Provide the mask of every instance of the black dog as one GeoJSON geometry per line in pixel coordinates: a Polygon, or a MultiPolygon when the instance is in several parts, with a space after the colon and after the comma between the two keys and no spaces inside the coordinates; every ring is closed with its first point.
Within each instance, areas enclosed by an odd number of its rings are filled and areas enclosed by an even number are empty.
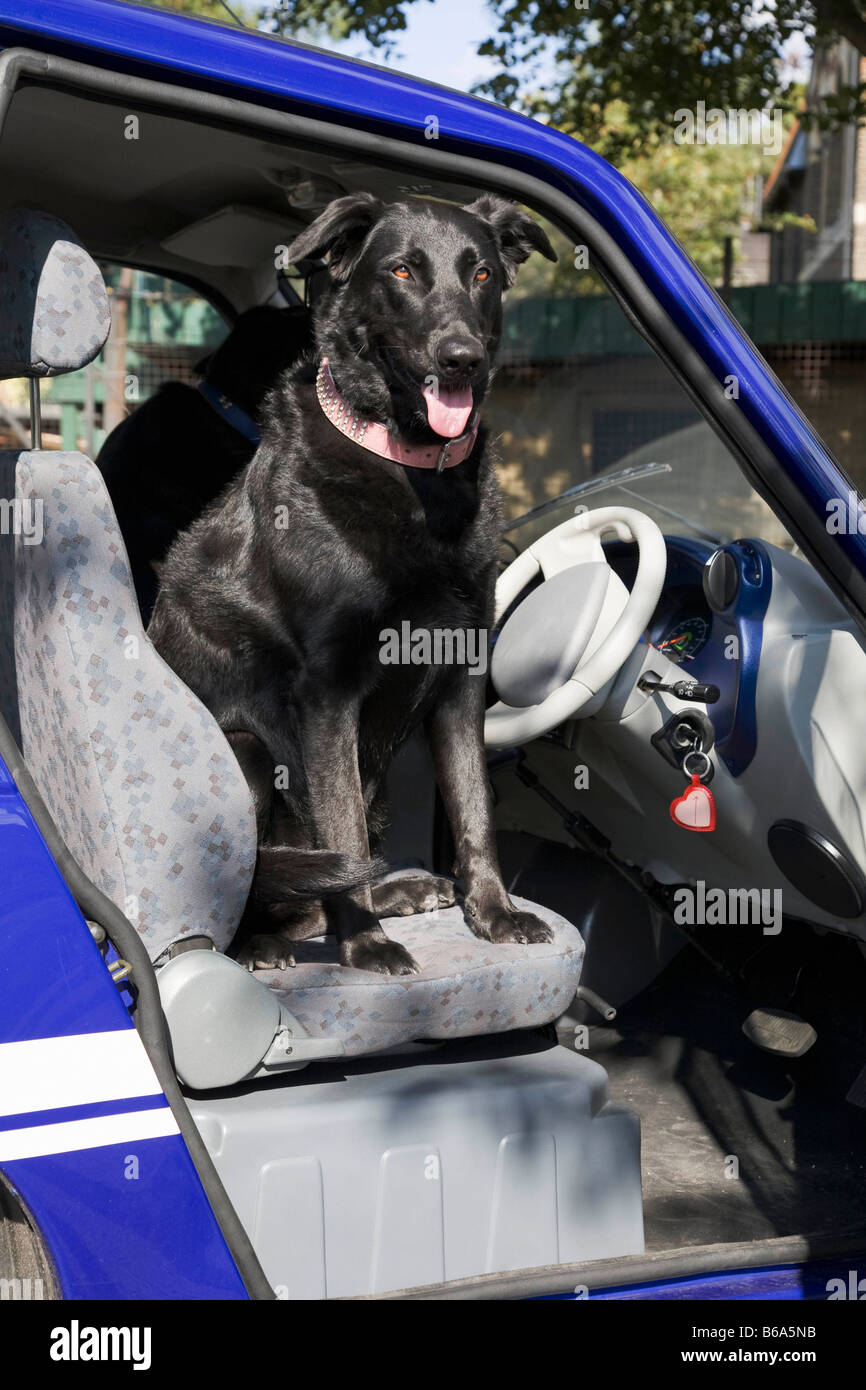
{"type": "Polygon", "coordinates": [[[343,964],[399,975],[416,969],[408,952],[385,937],[377,918],[454,901],[451,881],[427,878],[377,885],[374,853],[382,827],[379,792],[391,756],[415,726],[424,723],[454,839],[466,921],[477,935],[497,942],[549,940],[549,926],[511,906],[498,867],[482,738],[486,681],[466,665],[382,664],[383,631],[486,633],[492,623],[499,525],[498,492],[491,463],[470,418],[484,399],[502,326],[501,295],[533,248],[555,260],[548,238],[533,220],[505,201],[484,196],[465,209],[424,201],[386,205],[363,193],[335,201],[289,248],[293,260],[324,255],[335,285],[316,324],[318,357],[284,376],[264,404],[262,444],[249,467],[169,553],[149,633],[159,651],[216,715],[255,794],[260,850],[245,926],[256,935],[238,953],[249,965],[291,962],[290,940],[333,928],[343,964]],[[410,448],[442,465],[441,470],[394,462],[368,446],[386,435],[397,454],[410,448]]]}
{"type": "Polygon", "coordinates": [[[183,382],[168,382],[111,432],[97,458],[125,541],[143,621],[148,623],[158,587],[157,569],[177,535],[188,527],[251,459],[257,446],[256,424],[262,401],[281,373],[312,345],[311,323],[307,310],[263,306],[241,313],[223,343],[196,368],[202,373],[207,395],[183,382]]]}

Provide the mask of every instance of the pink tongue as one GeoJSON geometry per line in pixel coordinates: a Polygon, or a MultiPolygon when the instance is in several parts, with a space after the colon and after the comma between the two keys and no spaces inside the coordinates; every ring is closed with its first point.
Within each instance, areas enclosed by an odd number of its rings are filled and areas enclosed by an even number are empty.
{"type": "Polygon", "coordinates": [[[472,387],[450,390],[440,388],[438,395],[432,388],[422,389],[427,409],[428,422],[432,430],[438,435],[449,438],[455,438],[464,433],[473,407],[472,387]]]}

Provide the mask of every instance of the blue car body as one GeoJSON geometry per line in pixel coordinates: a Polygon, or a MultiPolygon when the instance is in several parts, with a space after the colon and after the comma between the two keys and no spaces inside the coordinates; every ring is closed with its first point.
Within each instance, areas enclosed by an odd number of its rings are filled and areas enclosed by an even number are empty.
{"type": "MultiPolygon", "coordinates": [[[[110,1033],[128,1035],[129,1078],[141,1076],[144,1051],[120,992],[8,770],[0,763],[0,1045],[11,1045],[34,1105],[0,1115],[0,1169],[39,1227],[53,1262],[61,1295],[68,1298],[245,1299],[248,1295],[160,1085],[110,1088],[97,1072],[82,1081],[80,1104],[52,1105],[46,1074],[57,1060],[80,1055],[86,1072],[89,1036],[110,1033]]],[[[532,178],[591,218],[693,356],[695,371],[720,392],[735,377],[739,391],[725,409],[739,415],[773,458],[786,516],[805,537],[824,529],[830,499],[848,496],[851,484],[697,270],[637,191],[601,158],[574,140],[503,109],[409,77],[245,31],[108,0],[0,0],[0,47],[35,50],[124,73],[251,102],[425,148],[425,126],[432,112],[438,121],[438,149],[489,166],[491,181],[503,183],[503,170],[532,178]]],[[[591,1296],[639,1298],[716,1297],[752,1299],[823,1296],[824,1275],[802,1269],[719,1272],[702,1280],[645,1283],[628,1289],[594,1290],[591,1296]]],[[[857,585],[866,583],[866,535],[856,529],[834,538],[840,557],[835,578],[858,608],[857,585]]]]}

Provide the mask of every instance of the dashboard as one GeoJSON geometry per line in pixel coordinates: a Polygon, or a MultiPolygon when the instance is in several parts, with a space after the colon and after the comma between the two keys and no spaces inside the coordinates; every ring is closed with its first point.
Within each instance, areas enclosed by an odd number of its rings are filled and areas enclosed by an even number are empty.
{"type": "MultiPolygon", "coordinates": [[[[692,537],[666,536],[665,583],[643,638],[614,681],[603,704],[559,738],[538,739],[531,748],[538,771],[567,806],[578,787],[581,813],[609,839],[617,855],[666,883],[703,883],[740,894],[780,894],[785,916],[854,935],[866,945],[866,746],[862,728],[863,690],[866,686],[866,640],[811,565],[800,557],[761,540],[739,540],[717,547],[692,537]],[[670,816],[671,800],[683,791],[684,772],[666,745],[688,710],[701,726],[713,766],[712,789],[718,817],[713,835],[686,835],[670,816]],[[682,677],[719,688],[717,701],[688,703],[671,685],[682,677]],[[666,683],[653,695],[645,679],[660,675],[666,683]],[[578,766],[587,773],[580,787],[573,777],[578,766]]],[[[603,543],[606,560],[628,589],[638,570],[635,544],[618,540],[603,543]]]]}
{"type": "Polygon", "coordinates": [[[675,614],[673,620],[668,619],[661,624],[658,632],[648,633],[648,642],[674,662],[691,662],[700,654],[710,637],[712,618],[692,611],[690,605],[681,603],[676,605],[678,610],[675,614]]]}
{"type": "MultiPolygon", "coordinates": [[[[718,774],[712,784],[719,817],[713,837],[688,837],[670,829],[664,801],[677,789],[664,765],[648,753],[659,747],[654,727],[664,710],[634,709],[614,727],[583,728],[582,756],[598,772],[596,797],[586,810],[625,855],[646,866],[662,880],[678,877],[735,887],[755,884],[781,892],[785,914],[866,938],[866,749],[858,716],[866,673],[866,645],[843,609],[806,561],[759,540],[740,540],[715,548],[693,539],[666,535],[668,562],[663,592],[644,636],[645,646],[677,664],[683,676],[719,687],[719,700],[705,707],[718,774]],[[625,785],[641,809],[636,818],[621,793],[625,785]],[[618,784],[613,769],[628,768],[618,784]]],[[[616,541],[606,548],[612,566],[628,586],[636,571],[635,547],[616,541]]],[[[642,670],[652,670],[651,655],[644,655],[642,670]]]]}
{"type": "MultiPolygon", "coordinates": [[[[684,668],[682,676],[719,687],[720,699],[707,710],[714,730],[716,752],[735,778],[750,765],[757,747],[756,696],[765,617],[772,589],[772,565],[769,553],[761,541],[739,540],[718,548],[702,540],[666,535],[668,562],[663,592],[645,634],[645,642],[684,668]],[[707,566],[712,557],[714,582],[707,584],[707,566]]],[[[610,565],[629,588],[633,581],[637,563],[636,547],[628,542],[614,542],[604,546],[610,565]]]]}

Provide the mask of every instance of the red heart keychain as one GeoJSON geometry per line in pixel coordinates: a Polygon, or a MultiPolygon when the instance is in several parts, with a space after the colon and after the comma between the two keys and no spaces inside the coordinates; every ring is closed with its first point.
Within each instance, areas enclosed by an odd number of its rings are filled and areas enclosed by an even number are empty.
{"type": "Polygon", "coordinates": [[[684,793],[670,804],[670,814],[676,824],[691,831],[708,832],[715,829],[716,821],[715,801],[709,788],[702,784],[698,775],[692,774],[691,783],[684,793]]]}

